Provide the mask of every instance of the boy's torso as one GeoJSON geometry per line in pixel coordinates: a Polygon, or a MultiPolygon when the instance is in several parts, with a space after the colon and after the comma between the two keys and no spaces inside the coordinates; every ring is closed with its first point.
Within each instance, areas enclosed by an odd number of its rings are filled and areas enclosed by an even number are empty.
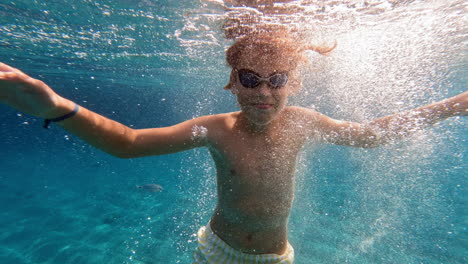
{"type": "Polygon", "coordinates": [[[294,193],[294,176],[297,155],[306,140],[306,135],[298,122],[286,114],[287,110],[275,123],[270,125],[269,131],[254,133],[247,131],[240,121],[240,113],[227,114],[217,122],[214,134],[209,132],[210,151],[217,166],[218,205],[211,221],[212,230],[229,245],[246,253],[257,254],[275,253],[280,254],[286,249],[287,241],[287,223],[294,193]]]}

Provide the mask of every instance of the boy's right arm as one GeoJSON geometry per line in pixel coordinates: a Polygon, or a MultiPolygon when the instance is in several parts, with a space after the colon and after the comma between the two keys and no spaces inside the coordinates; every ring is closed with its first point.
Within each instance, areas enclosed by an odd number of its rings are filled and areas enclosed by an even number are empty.
{"type": "Polygon", "coordinates": [[[379,118],[364,124],[353,122],[336,120],[316,112],[309,110],[304,114],[310,121],[312,134],[327,142],[335,144],[358,147],[370,148],[393,142],[408,136],[428,126],[454,116],[468,116],[468,92],[464,92],[456,96],[437,102],[411,110],[379,118]]]}
{"type": "MultiPolygon", "coordinates": [[[[210,117],[202,117],[187,121],[170,127],[136,130],[104,117],[80,106],[77,113],[73,117],[56,123],[95,147],[117,157],[126,158],[173,153],[200,146],[205,142],[193,139],[192,130],[194,126],[206,126],[210,117]]],[[[0,62],[0,102],[10,106],[24,113],[46,119],[50,119],[65,115],[74,109],[75,103],[58,95],[48,86],[44,82],[34,79],[20,71],[0,62]]]]}

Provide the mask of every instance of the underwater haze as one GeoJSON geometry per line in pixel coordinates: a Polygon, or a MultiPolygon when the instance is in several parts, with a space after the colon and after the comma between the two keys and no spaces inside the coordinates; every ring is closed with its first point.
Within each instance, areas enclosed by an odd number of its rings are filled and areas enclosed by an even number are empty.
{"type": "MultiPolygon", "coordinates": [[[[231,92],[222,89],[228,81],[230,72],[225,62],[224,51],[232,42],[224,38],[222,27],[226,17],[239,13],[261,15],[264,23],[281,23],[299,28],[304,38],[314,44],[339,44],[327,57],[309,53],[309,63],[303,70],[303,89],[289,103],[315,109],[334,118],[362,122],[443,99],[464,92],[467,86],[467,56],[468,30],[466,1],[427,0],[315,1],[286,1],[285,8],[296,11],[289,15],[270,14],[260,6],[256,8],[235,7],[220,0],[113,0],[18,0],[0,2],[0,60],[45,82],[61,95],[91,110],[134,128],[144,128],[168,126],[197,116],[239,110],[231,92]]],[[[0,105],[0,132],[3,139],[0,144],[0,263],[31,264],[96,263],[191,263],[192,252],[196,247],[196,230],[208,222],[216,204],[215,168],[207,149],[197,149],[172,155],[131,159],[118,159],[91,147],[58,126],[42,129],[42,120],[0,105]],[[136,186],[155,184],[163,187],[154,192],[136,186]]],[[[468,129],[466,118],[451,118],[399,142],[374,149],[361,149],[329,145],[310,145],[305,148],[298,163],[295,200],[289,224],[289,236],[298,264],[365,263],[468,263],[467,203],[468,129]]]]}

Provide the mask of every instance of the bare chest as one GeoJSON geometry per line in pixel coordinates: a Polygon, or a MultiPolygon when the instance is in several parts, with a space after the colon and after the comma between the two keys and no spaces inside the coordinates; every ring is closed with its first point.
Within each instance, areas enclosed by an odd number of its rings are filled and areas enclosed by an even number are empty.
{"type": "Polygon", "coordinates": [[[276,193],[279,199],[287,199],[292,196],[297,156],[302,144],[290,139],[279,139],[273,140],[269,138],[245,138],[239,137],[232,140],[225,140],[222,144],[218,145],[213,156],[217,166],[218,178],[218,189],[220,197],[232,195],[236,197],[246,197],[260,199],[268,194],[269,198],[274,198],[276,193]]]}

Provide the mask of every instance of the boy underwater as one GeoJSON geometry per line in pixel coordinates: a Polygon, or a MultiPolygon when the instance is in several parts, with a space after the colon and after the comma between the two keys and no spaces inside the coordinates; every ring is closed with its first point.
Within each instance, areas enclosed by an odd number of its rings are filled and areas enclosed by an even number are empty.
{"type": "Polygon", "coordinates": [[[300,90],[301,83],[297,68],[305,61],[304,50],[313,50],[324,54],[334,49],[308,46],[284,33],[258,32],[239,39],[226,51],[227,61],[231,69],[230,81],[225,88],[236,96],[241,111],[200,117],[168,127],[144,129],[133,129],[88,110],[57,94],[44,82],[30,77],[19,70],[0,62],[0,102],[31,115],[46,119],[45,127],[52,121],[76,135],[86,142],[116,157],[130,158],[173,153],[199,147],[208,147],[216,166],[218,201],[210,222],[198,231],[198,247],[194,255],[194,263],[294,263],[294,250],[288,242],[287,225],[294,194],[294,175],[297,156],[306,142],[323,142],[356,147],[371,148],[399,139],[416,130],[453,116],[466,116],[468,112],[468,91],[445,100],[402,113],[380,118],[365,124],[336,120],[309,109],[287,105],[287,98],[300,90]]]}

